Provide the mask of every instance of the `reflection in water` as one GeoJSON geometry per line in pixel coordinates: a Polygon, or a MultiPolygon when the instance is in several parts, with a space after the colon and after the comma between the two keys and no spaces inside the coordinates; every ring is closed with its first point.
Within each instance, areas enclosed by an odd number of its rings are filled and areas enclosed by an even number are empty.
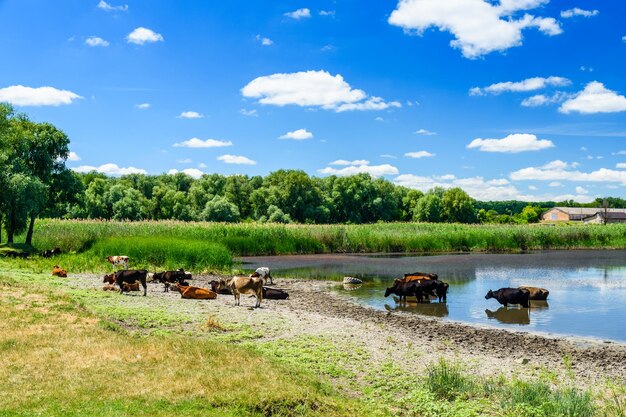
{"type": "Polygon", "coordinates": [[[549,308],[548,301],[544,300],[532,300],[531,299],[530,304],[531,309],[536,310],[543,310],[549,308]]]}
{"type": "Polygon", "coordinates": [[[447,317],[449,314],[448,305],[445,303],[417,303],[404,302],[400,303],[396,303],[394,307],[392,307],[385,303],[385,309],[389,311],[402,311],[437,317],[447,317]]]}
{"type": "Polygon", "coordinates": [[[486,314],[489,319],[495,319],[501,323],[512,324],[518,324],[523,325],[530,324],[530,308],[509,308],[503,306],[494,312],[488,309],[484,310],[486,314]]]}
{"type": "Polygon", "coordinates": [[[343,286],[344,289],[348,291],[352,291],[357,290],[362,287],[362,284],[350,284],[344,283],[343,286]]]}

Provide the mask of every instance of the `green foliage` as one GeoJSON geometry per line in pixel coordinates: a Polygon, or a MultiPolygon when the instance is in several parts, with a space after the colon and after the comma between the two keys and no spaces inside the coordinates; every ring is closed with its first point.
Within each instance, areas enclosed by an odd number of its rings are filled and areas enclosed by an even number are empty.
{"type": "Polygon", "coordinates": [[[418,201],[413,214],[413,220],[420,222],[429,222],[433,223],[441,221],[442,204],[441,199],[436,193],[428,193],[418,201]]]}
{"type": "Polygon", "coordinates": [[[475,384],[472,379],[463,374],[462,370],[459,364],[450,363],[441,358],[438,363],[428,368],[428,372],[426,382],[427,387],[436,397],[450,401],[462,397],[467,397],[469,393],[475,390],[475,384]]]}
{"type": "Polygon", "coordinates": [[[208,201],[202,214],[204,220],[222,222],[235,222],[239,220],[240,214],[238,207],[234,204],[230,202],[225,198],[220,196],[215,196],[212,200],[208,201]]]}
{"type": "Polygon", "coordinates": [[[460,188],[456,187],[450,189],[445,192],[441,200],[442,210],[442,216],[447,222],[466,223],[476,223],[476,217],[473,202],[469,195],[460,188]]]}

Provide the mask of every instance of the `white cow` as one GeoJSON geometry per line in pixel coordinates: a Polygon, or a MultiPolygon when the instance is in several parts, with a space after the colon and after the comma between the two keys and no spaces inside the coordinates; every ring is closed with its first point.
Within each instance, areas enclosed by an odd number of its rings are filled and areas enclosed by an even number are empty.
{"type": "Polygon", "coordinates": [[[268,267],[258,267],[254,273],[249,276],[254,277],[259,277],[265,280],[269,279],[269,283],[273,286],[273,281],[272,277],[270,273],[270,268],[268,267]]]}

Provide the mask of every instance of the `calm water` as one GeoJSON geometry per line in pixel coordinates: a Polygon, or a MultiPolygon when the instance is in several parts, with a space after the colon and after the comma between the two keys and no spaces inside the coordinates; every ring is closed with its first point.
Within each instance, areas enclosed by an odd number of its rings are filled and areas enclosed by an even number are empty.
{"type": "Polygon", "coordinates": [[[340,280],[344,276],[355,276],[364,280],[364,284],[357,289],[348,291],[338,282],[335,291],[344,293],[358,302],[380,309],[402,310],[424,315],[438,316],[446,319],[523,330],[609,339],[626,342],[626,251],[548,251],[522,254],[486,254],[425,256],[377,255],[309,255],[241,258],[244,268],[253,269],[257,266],[270,266],[273,277],[283,277],[340,280]],[[398,305],[391,297],[384,298],[384,290],[394,279],[415,271],[438,273],[441,280],[450,283],[447,303],[413,304],[398,305]],[[542,287],[551,291],[547,302],[533,302],[530,309],[514,307],[504,308],[495,299],[485,300],[484,296],[490,288],[494,290],[503,287],[516,287],[522,285],[542,287]]]}

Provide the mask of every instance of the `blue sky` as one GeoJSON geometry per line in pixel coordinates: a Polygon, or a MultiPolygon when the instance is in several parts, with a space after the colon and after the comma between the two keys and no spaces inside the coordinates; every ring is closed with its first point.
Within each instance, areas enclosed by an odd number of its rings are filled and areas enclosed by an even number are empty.
{"type": "Polygon", "coordinates": [[[318,176],[367,172],[422,191],[435,186],[460,186],[477,199],[564,200],[588,201],[606,195],[626,197],[626,3],[620,0],[464,0],[224,2],[136,1],[59,1],[0,0],[0,101],[8,101],[37,121],[50,121],[69,135],[73,154],[67,165],[81,172],[94,168],[116,176],[129,171],[153,174],[173,172],[263,175],[278,169],[301,169],[318,176]]]}

